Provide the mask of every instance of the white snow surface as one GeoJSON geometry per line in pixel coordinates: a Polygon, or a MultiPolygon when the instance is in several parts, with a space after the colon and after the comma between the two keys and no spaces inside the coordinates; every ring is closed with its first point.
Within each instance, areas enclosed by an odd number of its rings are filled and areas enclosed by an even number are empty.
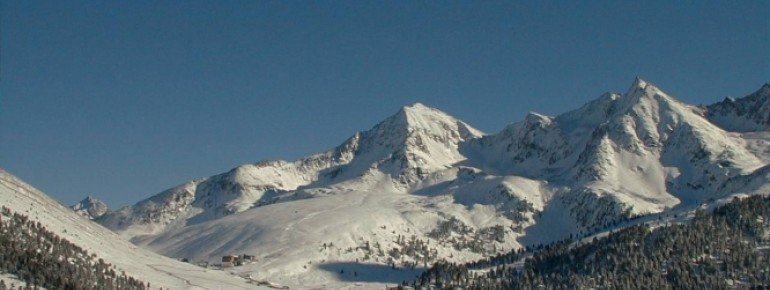
{"type": "MultiPolygon", "coordinates": [[[[554,117],[532,113],[496,134],[486,135],[441,111],[418,104],[407,106],[367,131],[357,133],[336,148],[296,161],[267,161],[242,165],[219,175],[191,181],[99,218],[99,222],[140,246],[171,257],[213,262],[228,254],[255,254],[256,262],[229,270],[293,288],[333,288],[380,287],[411,280],[425,264],[418,256],[398,255],[391,261],[389,251],[406,251],[402,237],[424,241],[438,259],[463,262],[533,244],[545,243],[574,235],[587,236],[626,222],[628,218],[679,210],[738,193],[749,194],[769,191],[770,137],[762,126],[751,126],[751,130],[737,130],[709,114],[717,109],[686,105],[648,82],[637,78],[625,93],[607,93],[577,109],[554,117]],[[450,223],[472,230],[453,230],[445,235],[435,234],[450,223]],[[366,254],[363,247],[379,244],[385,255],[366,254]],[[461,242],[475,237],[482,246],[473,250],[461,242]],[[503,240],[497,240],[488,233],[503,234],[503,240]]],[[[763,112],[770,106],[766,87],[747,98],[763,112]]],[[[723,109],[720,116],[739,115],[741,111],[723,109]]],[[[754,122],[762,116],[743,119],[754,122]]]]}
{"type": "Polygon", "coordinates": [[[153,288],[163,287],[165,289],[266,289],[255,285],[249,284],[245,280],[222,271],[210,270],[162,256],[136,246],[125,240],[115,233],[62,205],[4,170],[0,169],[0,204],[9,208],[13,211],[26,215],[33,221],[38,221],[48,230],[92,253],[112,264],[129,275],[146,282],[150,282],[153,288]]]}
{"type": "MultiPolygon", "coordinates": [[[[19,279],[18,276],[8,273],[0,273],[0,278],[8,289],[12,289],[14,290],[18,289],[19,286],[23,287],[27,287],[29,285],[24,281],[19,279]]],[[[43,290],[47,289],[46,288],[38,286],[38,289],[43,290]]]]}

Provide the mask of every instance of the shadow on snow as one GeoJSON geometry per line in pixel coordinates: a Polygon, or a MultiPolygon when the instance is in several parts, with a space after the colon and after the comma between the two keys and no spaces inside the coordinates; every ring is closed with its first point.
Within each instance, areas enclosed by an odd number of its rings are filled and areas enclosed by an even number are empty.
{"type": "Polygon", "coordinates": [[[341,281],[352,282],[383,283],[401,284],[404,280],[410,283],[418,277],[426,269],[422,268],[406,268],[396,267],[395,269],[388,265],[372,264],[349,262],[333,262],[317,265],[319,269],[329,272],[341,281]]]}

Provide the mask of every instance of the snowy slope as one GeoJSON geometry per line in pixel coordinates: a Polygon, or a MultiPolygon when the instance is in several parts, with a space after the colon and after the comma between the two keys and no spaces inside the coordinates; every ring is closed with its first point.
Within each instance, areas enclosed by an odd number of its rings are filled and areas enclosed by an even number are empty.
{"type": "MultiPolygon", "coordinates": [[[[269,161],[243,165],[222,174],[185,183],[131,206],[103,216],[98,221],[139,245],[176,258],[215,261],[224,255],[243,253],[257,255],[257,262],[232,270],[289,286],[334,288],[355,286],[356,281],[375,288],[409,279],[421,267],[439,259],[466,261],[520,247],[561,239],[570,235],[587,236],[639,216],[687,208],[734,193],[751,193],[765,190],[770,152],[770,132],[730,132],[710,115],[715,110],[684,104],[648,82],[637,78],[625,93],[607,93],[577,109],[554,117],[534,113],[490,136],[438,110],[418,104],[405,107],[367,131],[357,133],[337,148],[296,161],[269,161]]],[[[735,102],[764,104],[770,96],[766,86],[757,93],[735,102]]]]}
{"type": "MultiPolygon", "coordinates": [[[[19,289],[16,287],[27,287],[27,283],[26,282],[19,279],[16,275],[5,273],[0,273],[0,281],[7,287],[9,287],[6,289],[19,289]]],[[[43,290],[47,289],[39,286],[38,288],[38,289],[43,290]]]]}
{"type": "Polygon", "coordinates": [[[92,253],[112,264],[129,275],[150,283],[152,287],[160,287],[174,289],[258,289],[255,285],[247,284],[244,279],[230,275],[222,271],[208,270],[161,256],[138,247],[122,239],[118,235],[61,205],[41,192],[20,180],[4,170],[0,169],[0,204],[9,208],[13,211],[27,215],[32,220],[38,221],[50,231],[92,253]]]}
{"type": "Polygon", "coordinates": [[[256,264],[239,267],[234,271],[249,273],[253,276],[283,285],[307,287],[336,288],[345,287],[345,281],[371,282],[370,287],[379,288],[381,284],[393,284],[414,278],[420,268],[433,262],[435,258],[424,260],[421,253],[411,255],[404,252],[399,259],[389,254],[394,249],[402,250],[408,247],[395,241],[401,236],[408,240],[414,236],[441,257],[449,257],[469,261],[500,251],[514,248],[516,235],[508,226],[517,225],[507,217],[500,215],[499,201],[511,203],[502,207],[517,206],[518,200],[507,197],[508,191],[536,194],[524,191],[542,186],[533,180],[501,189],[496,185],[516,182],[497,177],[477,176],[479,184],[475,186],[465,184],[462,189],[448,185],[453,195],[438,194],[433,188],[414,194],[394,193],[391,188],[374,188],[368,191],[334,189],[334,193],[310,198],[253,208],[235,215],[166,232],[156,236],[136,237],[133,242],[173,257],[185,257],[194,261],[209,260],[230,254],[250,254],[258,256],[256,264]],[[473,228],[486,229],[500,224],[507,225],[502,229],[508,238],[502,242],[485,240],[485,244],[490,247],[487,252],[476,253],[467,249],[458,250],[450,243],[441,246],[438,239],[428,237],[438,222],[446,220],[452,216],[473,228]],[[394,271],[389,265],[391,260],[400,268],[394,271]],[[417,270],[413,270],[405,263],[416,263],[417,270]],[[349,275],[340,277],[340,269],[349,275]]]}

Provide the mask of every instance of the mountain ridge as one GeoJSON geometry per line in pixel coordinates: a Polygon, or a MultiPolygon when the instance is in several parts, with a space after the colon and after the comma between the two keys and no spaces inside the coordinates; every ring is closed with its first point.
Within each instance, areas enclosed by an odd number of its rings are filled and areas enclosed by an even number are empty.
{"type": "Polygon", "coordinates": [[[457,151],[458,143],[465,139],[481,136],[481,132],[439,110],[417,103],[404,107],[369,130],[356,133],[340,145],[329,150],[293,161],[273,160],[241,165],[225,173],[206,178],[190,181],[140,202],[135,206],[122,208],[100,219],[100,222],[111,228],[127,232],[133,223],[156,224],[151,227],[139,230],[136,234],[152,234],[162,230],[168,225],[181,218],[193,224],[240,212],[252,207],[274,203],[282,198],[287,199],[305,198],[301,196],[280,196],[284,193],[311,186],[322,186],[333,183],[344,187],[347,180],[359,178],[367,179],[371,176],[388,175],[394,180],[388,184],[392,188],[402,190],[411,183],[435,170],[443,169],[463,158],[457,151]],[[425,155],[431,155],[430,161],[425,155]]]}
{"type": "Polygon", "coordinates": [[[720,102],[706,106],[706,116],[713,122],[730,131],[748,132],[755,131],[767,131],[770,126],[770,104],[768,104],[768,96],[770,96],[770,83],[765,83],[762,87],[753,93],[745,97],[738,100],[734,98],[728,97],[724,100],[720,102]]]}
{"type": "MultiPolygon", "coordinates": [[[[735,193],[759,190],[765,182],[770,136],[761,132],[734,131],[709,116],[711,109],[685,104],[647,81],[637,77],[625,93],[606,93],[574,110],[551,117],[533,112],[495,134],[486,134],[445,113],[418,103],[406,106],[367,131],[358,132],[335,148],[295,161],[267,161],[241,165],[228,172],[183,184],[135,205],[105,215],[97,220],[140,245],[171,256],[207,260],[235,252],[261,252],[259,264],[238,271],[277,279],[285,285],[322,285],[335,279],[323,263],[361,261],[375,265],[398,264],[407,267],[440,259],[466,261],[521,247],[555,241],[570,235],[584,236],[637,217],[695,205],[735,193]],[[258,273],[257,268],[269,265],[276,268],[268,273],[258,273]],[[329,251],[328,242],[340,247],[337,252],[329,251]],[[382,247],[378,253],[370,247],[375,243],[382,247]],[[414,235],[410,243],[402,240],[414,235]]],[[[770,109],[768,85],[748,97],[754,106],[770,109]]],[[[725,116],[741,111],[722,110],[725,116]]]]}

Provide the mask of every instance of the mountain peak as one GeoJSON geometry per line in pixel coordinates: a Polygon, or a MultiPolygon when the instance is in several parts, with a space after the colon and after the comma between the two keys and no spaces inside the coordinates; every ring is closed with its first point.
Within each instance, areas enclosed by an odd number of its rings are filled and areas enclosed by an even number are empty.
{"type": "Polygon", "coordinates": [[[644,89],[648,84],[649,83],[645,80],[637,76],[634,80],[631,86],[631,88],[640,88],[644,89]]]}
{"type": "Polygon", "coordinates": [[[465,123],[438,109],[427,106],[418,102],[402,107],[398,112],[379,123],[373,130],[386,130],[392,133],[396,133],[400,132],[405,135],[415,131],[422,131],[431,134],[437,134],[450,128],[457,128],[462,139],[482,136],[483,133],[465,123]]]}
{"type": "Polygon", "coordinates": [[[668,95],[664,93],[656,86],[643,79],[636,77],[634,81],[630,87],[625,95],[627,97],[631,97],[650,96],[659,95],[668,97],[668,95]]]}
{"type": "Polygon", "coordinates": [[[402,109],[407,110],[429,110],[434,109],[419,102],[416,102],[402,107],[402,109]]]}
{"type": "Polygon", "coordinates": [[[356,157],[351,167],[364,168],[376,168],[406,183],[414,181],[433,171],[446,168],[450,165],[465,159],[458,151],[459,144],[463,141],[482,136],[482,132],[440,110],[428,107],[420,103],[416,103],[402,108],[396,113],[378,124],[374,128],[361,133],[360,144],[357,148],[356,157]]]}
{"type": "Polygon", "coordinates": [[[91,195],[88,195],[88,196],[79,202],[78,204],[90,204],[99,203],[103,203],[102,201],[95,197],[91,195]]]}
{"type": "Polygon", "coordinates": [[[85,198],[76,204],[71,206],[72,209],[79,214],[84,216],[90,219],[95,219],[102,216],[108,211],[108,207],[105,203],[98,199],[90,195],[85,198]]]}
{"type": "Polygon", "coordinates": [[[529,111],[526,116],[525,119],[538,120],[536,121],[549,120],[552,118],[550,117],[533,111],[529,111]]]}
{"type": "Polygon", "coordinates": [[[418,102],[402,107],[397,114],[396,112],[396,117],[401,119],[407,122],[410,126],[415,125],[419,125],[419,119],[427,118],[442,119],[455,119],[455,118],[440,110],[432,107],[427,106],[418,102]]]}
{"type": "Polygon", "coordinates": [[[687,106],[677,99],[662,90],[655,85],[649,82],[637,77],[627,92],[620,97],[616,108],[618,112],[626,112],[638,106],[648,106],[652,103],[656,103],[660,104],[665,103],[667,108],[687,106]]]}
{"type": "Polygon", "coordinates": [[[552,123],[553,119],[554,118],[535,112],[531,111],[525,116],[524,120],[524,124],[527,126],[531,126],[535,124],[539,124],[548,125],[552,123]]]}

